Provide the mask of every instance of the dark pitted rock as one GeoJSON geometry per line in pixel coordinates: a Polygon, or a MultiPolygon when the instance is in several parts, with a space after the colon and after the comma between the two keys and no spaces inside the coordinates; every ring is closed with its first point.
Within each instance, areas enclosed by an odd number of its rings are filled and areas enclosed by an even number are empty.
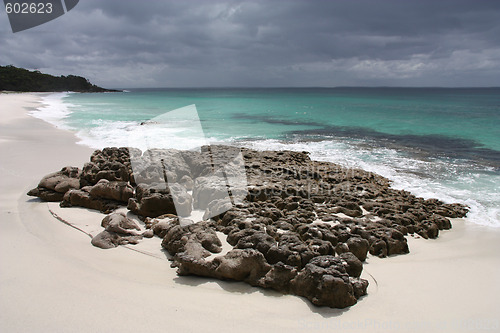
{"type": "Polygon", "coordinates": [[[349,252],[344,252],[346,253],[342,253],[339,257],[345,262],[344,268],[345,267],[347,273],[352,277],[360,277],[361,274],[363,269],[363,265],[362,263],[353,253],[349,252]]]}
{"type": "Polygon", "coordinates": [[[387,246],[387,254],[389,255],[393,255],[404,254],[409,253],[409,248],[406,240],[404,237],[402,240],[396,239],[389,237],[385,238],[385,240],[387,246]]]}
{"type": "MultiPolygon", "coordinates": [[[[167,231],[165,237],[163,238],[162,245],[170,254],[175,255],[179,253],[184,252],[195,243],[199,244],[204,251],[199,253],[204,257],[208,256],[212,253],[220,253],[222,244],[215,232],[210,223],[205,222],[201,222],[185,226],[181,226],[178,220],[168,221],[167,231]]],[[[190,255],[194,255],[191,252],[190,255]]]]}
{"type": "Polygon", "coordinates": [[[245,281],[252,285],[258,285],[261,278],[270,270],[271,266],[266,261],[261,252],[253,249],[236,249],[229,251],[224,257],[217,257],[213,260],[217,267],[215,271],[216,275],[217,276],[223,279],[227,279],[239,281],[245,281]]]}
{"type": "Polygon", "coordinates": [[[192,275],[203,277],[221,278],[215,275],[216,264],[212,261],[206,261],[204,255],[199,253],[200,247],[199,244],[197,249],[194,254],[187,252],[181,252],[176,255],[174,259],[174,263],[170,266],[177,267],[177,274],[181,276],[192,275]]]}
{"type": "Polygon", "coordinates": [[[158,184],[149,185],[141,184],[136,187],[135,197],[129,199],[128,205],[128,209],[137,215],[151,217],[157,217],[164,214],[176,214],[180,216],[189,216],[192,210],[191,206],[192,198],[183,187],[178,184],[172,184],[168,186],[164,183],[156,183],[158,184]],[[176,201],[174,202],[174,197],[176,201]]]}
{"type": "Polygon", "coordinates": [[[335,204],[340,207],[338,207],[334,208],[333,212],[336,213],[342,213],[351,217],[358,217],[363,215],[362,211],[360,207],[357,203],[348,201],[340,201],[335,204]]]}
{"type": "Polygon", "coordinates": [[[290,284],[292,280],[296,277],[297,273],[297,268],[283,263],[279,262],[274,265],[270,266],[273,267],[268,271],[264,277],[260,282],[260,285],[265,288],[269,288],[287,293],[291,292],[290,291],[290,284]]]}
{"type": "Polygon", "coordinates": [[[254,286],[262,284],[261,280],[271,268],[266,262],[264,256],[259,251],[252,249],[236,249],[228,252],[225,256],[219,257],[215,257],[212,261],[208,261],[198,256],[191,255],[185,252],[178,254],[175,258],[178,269],[177,273],[180,275],[194,275],[210,277],[226,280],[244,281],[254,286]]]}
{"type": "Polygon", "coordinates": [[[456,218],[460,218],[465,217],[468,212],[468,211],[467,207],[461,204],[455,203],[453,204],[443,204],[436,208],[436,209],[435,213],[440,215],[444,217],[456,218]]]}
{"type": "Polygon", "coordinates": [[[283,213],[278,209],[274,207],[267,207],[260,212],[259,215],[263,217],[267,217],[271,219],[272,221],[276,221],[282,217],[283,217],[283,213]]]}
{"type": "Polygon", "coordinates": [[[350,237],[347,241],[347,245],[349,252],[353,253],[360,261],[365,261],[370,246],[368,241],[360,237],[350,237]]]}
{"type": "Polygon", "coordinates": [[[62,200],[66,192],[73,189],[80,189],[80,180],[81,170],[76,167],[72,167],[68,166],[63,168],[60,171],[44,176],[36,188],[31,190],[27,194],[30,196],[35,196],[45,201],[49,201],[53,202],[62,200]]]}
{"type": "Polygon", "coordinates": [[[111,181],[129,181],[133,182],[131,163],[131,156],[138,156],[142,155],[140,150],[133,148],[116,148],[105,148],[102,150],[97,150],[91,155],[90,162],[85,164],[80,179],[83,186],[95,185],[99,180],[104,179],[111,181]]]}
{"type": "Polygon", "coordinates": [[[335,251],[331,243],[328,241],[323,240],[319,239],[310,239],[306,241],[306,243],[311,250],[315,255],[334,255],[335,251]]]}
{"type": "Polygon", "coordinates": [[[118,147],[108,147],[101,150],[95,150],[90,158],[90,162],[95,163],[99,165],[104,164],[108,162],[117,162],[123,164],[130,164],[130,158],[136,156],[142,156],[142,151],[136,148],[124,147],[116,148],[118,147]]]}
{"type": "MultiPolygon", "coordinates": [[[[235,221],[240,221],[244,220],[249,213],[249,211],[248,210],[244,210],[234,207],[222,214],[222,219],[219,219],[219,223],[223,226],[227,226],[231,224],[235,221]]],[[[226,204],[227,202],[228,201],[222,200],[220,200],[221,204],[226,204]]],[[[215,205],[219,204],[217,202],[213,202],[214,206],[215,205]]]]}
{"type": "Polygon", "coordinates": [[[243,229],[243,230],[235,232],[230,233],[227,238],[227,242],[232,245],[236,248],[241,249],[252,248],[257,250],[265,256],[271,247],[276,244],[276,240],[264,231],[260,231],[252,229],[243,229]]]}
{"type": "Polygon", "coordinates": [[[176,255],[176,254],[185,250],[185,246],[189,239],[188,236],[190,235],[189,231],[185,228],[181,227],[176,220],[176,224],[169,223],[165,237],[164,237],[161,245],[172,255],[176,255]]]}
{"type": "Polygon", "coordinates": [[[426,239],[431,238],[429,239],[434,239],[438,237],[439,233],[439,228],[437,224],[433,222],[426,220],[424,220],[416,225],[414,228],[415,232],[421,236],[426,239]]]}
{"type": "Polygon", "coordinates": [[[176,225],[180,225],[178,217],[174,215],[170,214],[166,214],[154,219],[153,220],[151,224],[151,228],[153,231],[154,235],[155,235],[163,239],[171,228],[176,225]]]}
{"type": "Polygon", "coordinates": [[[299,225],[296,229],[300,236],[303,240],[314,239],[321,239],[323,238],[323,234],[320,228],[316,225],[315,225],[301,224],[303,225],[299,225]]]}
{"type": "Polygon", "coordinates": [[[337,244],[335,248],[335,252],[340,255],[341,254],[348,252],[349,252],[349,248],[347,244],[343,242],[341,242],[337,244]]]}
{"type": "Polygon", "coordinates": [[[378,257],[383,258],[387,256],[387,244],[384,240],[380,239],[377,239],[371,243],[369,252],[373,255],[378,257]]]}
{"type": "Polygon", "coordinates": [[[395,229],[389,229],[386,233],[387,237],[383,238],[387,244],[387,255],[402,254],[409,253],[410,251],[408,247],[408,243],[405,238],[403,234],[399,231],[395,229]]]}
{"type": "Polygon", "coordinates": [[[97,210],[103,213],[110,213],[120,207],[121,203],[116,201],[105,199],[101,199],[93,197],[90,194],[91,187],[90,186],[84,187],[79,190],[71,190],[65,193],[64,197],[60,204],[61,207],[82,207],[97,210]]]}
{"type": "Polygon", "coordinates": [[[448,230],[452,228],[452,226],[450,220],[446,218],[441,215],[437,214],[433,214],[428,220],[431,222],[435,223],[439,230],[448,230]]]}
{"type": "Polygon", "coordinates": [[[291,233],[281,234],[278,243],[270,247],[266,255],[267,260],[271,265],[280,262],[288,265],[300,268],[304,267],[315,255],[314,253],[304,241],[302,241],[298,235],[291,233]]]}
{"type": "Polygon", "coordinates": [[[27,194],[28,196],[32,196],[37,197],[44,201],[53,202],[58,202],[62,200],[64,196],[64,194],[51,190],[43,188],[37,187],[38,188],[31,189],[27,194]]]}
{"type": "Polygon", "coordinates": [[[295,294],[306,297],[314,304],[320,306],[326,306],[338,308],[344,308],[355,304],[357,301],[352,281],[356,281],[354,278],[350,278],[341,259],[333,256],[320,256],[312,259],[298,274],[291,282],[291,288],[295,294]]]}
{"type": "Polygon", "coordinates": [[[143,218],[147,230],[142,232],[122,215],[111,215],[103,225],[107,229],[93,238],[93,243],[105,248],[138,241],[142,237],[161,236],[163,247],[173,255],[173,264],[181,275],[191,274],[221,279],[244,281],[253,285],[307,297],[315,304],[336,307],[350,306],[366,293],[368,282],[360,277],[367,254],[383,257],[409,253],[406,235],[416,233],[425,238],[437,238],[440,230],[452,228],[449,218],[464,217],[468,208],[459,204],[445,204],[439,200],[419,198],[408,192],[393,189],[388,179],[362,170],[345,168],[334,163],[311,161],[306,152],[276,151],[259,151],[223,146],[204,146],[200,152],[153,149],[143,152],[129,148],[107,148],[96,151],[81,172],[76,168],[67,168],[46,177],[29,193],[45,200],[62,201],[60,206],[79,206],[110,212],[128,200],[128,209],[143,218]],[[217,232],[223,232],[234,249],[225,255],[220,254],[221,244],[217,232]],[[195,209],[205,209],[203,223],[186,218],[191,212],[193,202],[195,209]],[[193,198],[187,191],[193,189],[193,198]]]}
{"type": "Polygon", "coordinates": [[[129,199],[133,197],[134,190],[133,187],[126,182],[118,181],[109,181],[105,179],[100,179],[97,184],[92,187],[90,191],[90,195],[96,198],[107,199],[127,203],[129,199]]]}
{"type": "Polygon", "coordinates": [[[359,278],[356,278],[350,277],[350,282],[352,285],[354,293],[354,297],[357,299],[367,294],[367,289],[369,284],[367,280],[359,278]]]}
{"type": "Polygon", "coordinates": [[[81,179],[82,183],[86,185],[92,185],[96,184],[99,180],[104,179],[111,181],[130,181],[130,173],[129,168],[125,165],[118,162],[107,162],[102,165],[98,165],[94,163],[90,162],[84,165],[83,171],[81,179]]]}

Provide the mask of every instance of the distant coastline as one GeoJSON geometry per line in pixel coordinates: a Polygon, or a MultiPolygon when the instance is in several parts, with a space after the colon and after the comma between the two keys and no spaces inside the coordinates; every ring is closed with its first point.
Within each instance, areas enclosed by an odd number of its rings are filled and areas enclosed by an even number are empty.
{"type": "Polygon", "coordinates": [[[95,92],[99,93],[104,92],[121,92],[121,90],[106,89],[90,83],[88,79],[80,76],[71,75],[58,77],[36,71],[30,71],[26,69],[20,68],[10,65],[6,66],[0,66],[0,91],[27,92],[60,92],[64,91],[83,92],[95,92]]]}

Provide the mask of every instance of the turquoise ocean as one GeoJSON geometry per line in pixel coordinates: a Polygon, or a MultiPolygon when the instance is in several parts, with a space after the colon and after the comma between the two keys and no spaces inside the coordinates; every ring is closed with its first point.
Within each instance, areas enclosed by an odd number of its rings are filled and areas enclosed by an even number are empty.
{"type": "Polygon", "coordinates": [[[162,147],[189,149],[198,145],[222,142],[263,150],[288,150],[309,151],[311,158],[375,172],[392,180],[393,187],[407,190],[419,196],[467,204],[471,209],[468,216],[473,223],[500,227],[500,88],[455,89],[441,88],[326,88],[222,89],[131,89],[122,93],[87,94],[61,93],[44,96],[44,105],[32,114],[61,128],[74,131],[81,144],[96,148],[111,146],[162,147]],[[193,132],[193,110],[197,111],[202,132],[193,132]],[[191,106],[171,113],[172,117],[161,118],[169,112],[187,106],[191,106]],[[145,128],[149,134],[147,140],[142,140],[145,128]]]}

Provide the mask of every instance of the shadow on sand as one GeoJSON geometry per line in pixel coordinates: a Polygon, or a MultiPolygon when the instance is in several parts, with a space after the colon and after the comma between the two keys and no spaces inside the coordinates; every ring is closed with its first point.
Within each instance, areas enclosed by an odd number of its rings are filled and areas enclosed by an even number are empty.
{"type": "MultiPolygon", "coordinates": [[[[265,289],[257,287],[254,287],[246,283],[237,281],[223,281],[211,278],[192,276],[177,276],[174,280],[174,282],[182,285],[195,287],[210,283],[215,284],[223,290],[229,292],[237,294],[249,294],[260,293],[266,297],[281,298],[288,296],[290,296],[270,289],[265,289]]],[[[324,318],[332,318],[341,316],[344,313],[350,310],[350,307],[342,309],[337,309],[333,308],[316,306],[304,297],[294,295],[290,295],[296,297],[305,303],[309,307],[310,311],[320,315],[324,318]]],[[[361,301],[366,296],[362,296],[357,302],[361,301]]]]}

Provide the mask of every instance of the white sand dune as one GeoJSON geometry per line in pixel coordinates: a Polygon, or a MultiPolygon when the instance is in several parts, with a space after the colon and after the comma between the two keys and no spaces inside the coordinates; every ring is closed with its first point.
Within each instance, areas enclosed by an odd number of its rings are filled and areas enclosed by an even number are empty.
{"type": "Polygon", "coordinates": [[[159,240],[152,240],[136,248],[142,252],[123,247],[107,250],[93,247],[87,234],[63,224],[51,215],[49,207],[65,220],[71,221],[82,230],[92,233],[100,222],[101,214],[82,209],[65,209],[28,197],[25,193],[45,175],[66,165],[81,166],[88,160],[92,150],[76,144],[73,133],[59,130],[40,120],[28,116],[25,107],[35,107],[40,97],[35,94],[0,94],[0,217],[0,332],[7,332],[196,332],[296,332],[300,331],[397,332],[443,332],[500,331],[500,230],[478,226],[465,220],[455,220],[453,230],[442,232],[438,240],[409,239],[411,254],[382,259],[369,256],[362,276],[370,281],[368,295],[351,308],[342,310],[315,307],[302,298],[254,288],[242,283],[223,282],[194,277],[178,277],[161,250],[159,240]]]}

